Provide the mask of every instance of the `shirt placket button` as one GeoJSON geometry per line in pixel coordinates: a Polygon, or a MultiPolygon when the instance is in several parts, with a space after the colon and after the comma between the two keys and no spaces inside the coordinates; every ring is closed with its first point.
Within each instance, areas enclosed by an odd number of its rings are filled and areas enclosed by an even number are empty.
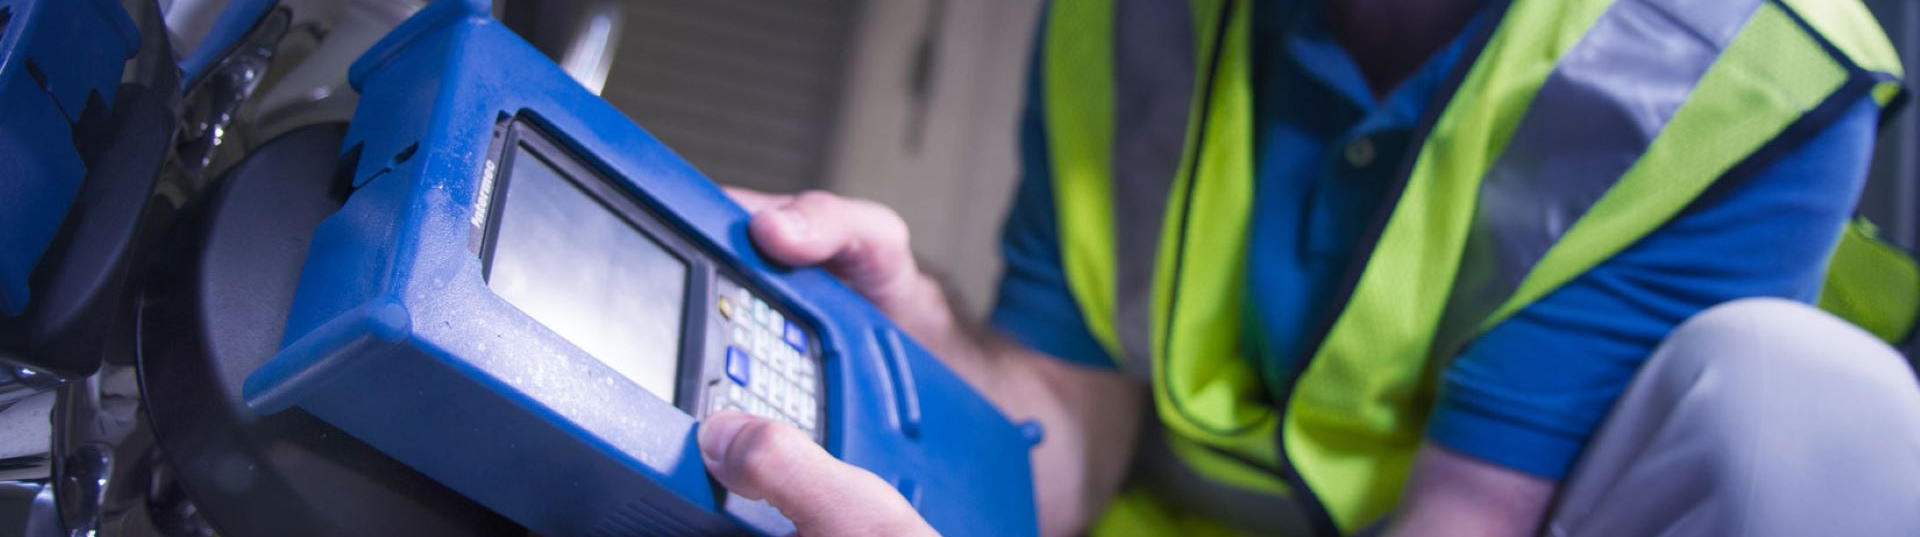
{"type": "Polygon", "coordinates": [[[1353,139],[1346,146],[1344,150],[1344,156],[1348,164],[1354,168],[1364,168],[1371,164],[1376,156],[1376,148],[1370,137],[1362,136],[1353,139]]]}

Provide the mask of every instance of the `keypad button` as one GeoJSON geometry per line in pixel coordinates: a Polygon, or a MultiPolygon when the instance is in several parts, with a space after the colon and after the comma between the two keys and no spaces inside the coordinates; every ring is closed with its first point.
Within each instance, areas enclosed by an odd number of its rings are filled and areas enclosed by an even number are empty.
{"type": "Polygon", "coordinates": [[[727,351],[725,369],[727,376],[738,385],[748,385],[750,380],[750,372],[749,359],[745,352],[734,346],[728,346],[727,351]]]}
{"type": "Polygon", "coordinates": [[[804,331],[796,324],[790,321],[784,322],[783,337],[784,342],[790,347],[796,351],[805,352],[807,348],[807,337],[804,331]]]}
{"type": "Polygon", "coordinates": [[[791,377],[793,374],[793,361],[791,356],[786,353],[775,351],[773,358],[773,369],[777,371],[784,376],[791,377]]]}
{"type": "Polygon", "coordinates": [[[729,381],[710,387],[707,410],[711,413],[718,409],[733,409],[769,419],[782,421],[807,431],[810,436],[819,439],[818,365],[808,354],[811,336],[767,302],[746,289],[725,281],[714,306],[725,321],[725,337],[729,337],[724,366],[729,381]]]}
{"type": "Polygon", "coordinates": [[[780,382],[784,379],[783,364],[777,352],[769,352],[762,358],[761,363],[768,370],[778,375],[774,381],[780,382]]]}

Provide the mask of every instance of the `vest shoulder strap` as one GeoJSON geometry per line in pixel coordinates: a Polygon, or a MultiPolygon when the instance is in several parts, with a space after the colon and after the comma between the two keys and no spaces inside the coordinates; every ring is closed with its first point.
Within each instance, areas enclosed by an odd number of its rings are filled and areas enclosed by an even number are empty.
{"type": "Polygon", "coordinates": [[[1920,316],[1920,264],[1908,253],[1880,238],[1875,227],[1863,219],[1856,219],[1843,233],[1832,257],[1819,302],[1820,308],[1843,318],[1885,341],[1898,345],[1914,337],[1920,316]]]}

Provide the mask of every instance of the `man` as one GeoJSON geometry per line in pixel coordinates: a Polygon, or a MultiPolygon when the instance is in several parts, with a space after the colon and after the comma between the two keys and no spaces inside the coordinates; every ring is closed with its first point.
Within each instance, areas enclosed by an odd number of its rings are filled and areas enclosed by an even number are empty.
{"type": "MultiPolygon", "coordinates": [[[[785,197],[736,190],[760,250],[783,264],[825,266],[869,298],[1012,417],[1039,419],[1048,435],[1032,456],[1043,534],[1280,535],[1920,535],[1920,396],[1909,368],[1886,344],[1811,306],[1837,244],[1862,186],[1877,121],[1898,94],[1898,59],[1857,2],[1801,0],[1059,0],[1047,8],[1023,130],[1025,176],[1004,232],[1007,266],[991,332],[973,330],[950,310],[940,286],[914,266],[902,221],[884,206],[817,193],[785,197]]],[[[716,477],[738,493],[770,500],[811,537],[931,534],[897,493],[872,475],[837,462],[790,429],[725,414],[704,423],[699,440],[716,477]]]]}

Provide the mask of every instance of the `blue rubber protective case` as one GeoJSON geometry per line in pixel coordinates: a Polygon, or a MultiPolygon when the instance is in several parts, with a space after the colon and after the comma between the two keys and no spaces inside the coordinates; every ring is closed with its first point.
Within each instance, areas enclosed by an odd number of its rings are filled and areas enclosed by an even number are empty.
{"type": "Polygon", "coordinates": [[[0,315],[16,315],[24,310],[30,297],[28,278],[55,238],[80,189],[87,168],[75,146],[74,124],[91,108],[103,111],[112,104],[125,62],[137,51],[141,39],[133,22],[116,0],[0,0],[0,193],[4,208],[0,210],[0,315]]]}
{"type": "Polygon", "coordinates": [[[485,0],[441,0],[412,17],[355,63],[349,77],[362,95],[342,155],[357,158],[349,201],[314,236],[292,309],[283,350],[247,378],[244,395],[255,410],[269,414],[295,405],[537,532],[551,536],[788,534],[793,525],[765,504],[729,496],[710,479],[696,448],[694,417],[625,379],[494,294],[483,280],[481,260],[469,248],[470,223],[496,125],[510,117],[531,118],[547,133],[629,191],[690,241],[814,327],[824,348],[827,451],[894,484],[935,528],[948,535],[1022,536],[1037,533],[1028,453],[1038,431],[1013,424],[869,304],[821,270],[777,268],[757,254],[746,235],[747,214],[687,163],[489,16],[485,0]]]}

